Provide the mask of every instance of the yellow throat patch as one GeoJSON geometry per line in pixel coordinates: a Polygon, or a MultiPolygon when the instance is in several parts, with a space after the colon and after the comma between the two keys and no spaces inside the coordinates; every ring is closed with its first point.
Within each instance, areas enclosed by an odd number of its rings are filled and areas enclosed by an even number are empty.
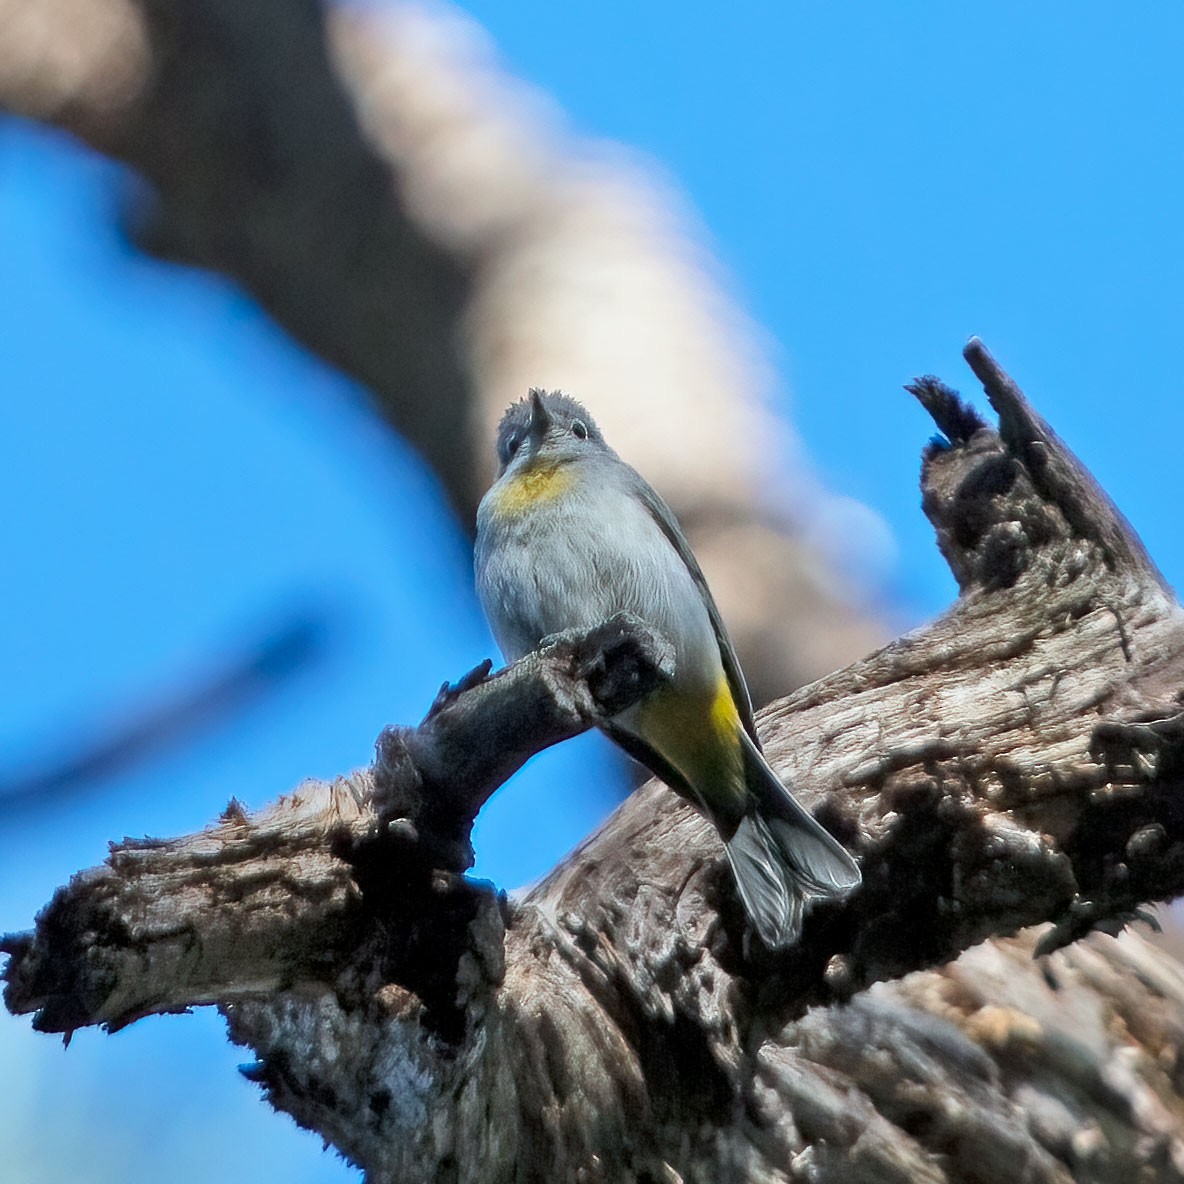
{"type": "Polygon", "coordinates": [[[572,485],[572,475],[561,465],[544,463],[529,466],[521,471],[509,482],[503,485],[497,496],[496,509],[499,514],[512,515],[521,513],[539,504],[553,499],[567,490],[572,485]]]}

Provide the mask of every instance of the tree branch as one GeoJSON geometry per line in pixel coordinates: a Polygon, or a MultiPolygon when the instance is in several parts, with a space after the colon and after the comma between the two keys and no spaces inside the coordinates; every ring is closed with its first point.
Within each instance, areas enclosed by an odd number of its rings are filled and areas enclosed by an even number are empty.
{"type": "Polygon", "coordinates": [[[971,338],[963,353],[1000,418],[1000,435],[1023,462],[1036,486],[1063,511],[1075,533],[1099,544],[1112,570],[1140,571],[1170,594],[1170,590],[1133,529],[1078,459],[1066,448],[1045,421],[1036,413],[1012,379],[1007,375],[978,338],[971,338]]]}
{"type": "Polygon", "coordinates": [[[946,616],[761,713],[769,759],[862,860],[865,885],[850,901],[813,912],[797,948],[775,957],[750,940],[715,831],[659,783],[644,786],[542,884],[514,902],[463,878],[472,814],[527,753],[590,725],[660,679],[666,660],[659,642],[615,621],[595,644],[569,637],[498,676],[445,692],[421,729],[386,734],[374,769],[328,786],[311,784],[253,821],[233,807],[217,830],[171,844],[120,844],[104,868],[77,876],[40,917],[36,933],[9,938],[7,1004],[48,1030],[127,1022],[146,1012],[217,1000],[275,1104],[319,1131],[378,1181],[456,1176],[463,1180],[613,1178],[774,1180],[805,1155],[817,1180],[851,1179],[851,1164],[864,1162],[867,1179],[1062,1178],[1057,1172],[1096,1153],[1071,1133],[1094,1124],[1116,1181],[1156,1163],[1184,1173],[1184,1148],[1164,1114],[1184,1107],[1175,1075],[1120,1075],[1122,1032],[1143,1019],[1148,1045],[1184,1030],[1184,982],[1128,940],[1116,954],[1092,944],[1055,956],[1044,972],[1074,1007],[1125,959],[1140,959],[1140,977],[1113,1006],[1124,1023],[1082,1051],[1083,1031],[1024,1028],[1040,975],[1024,968],[1034,935],[964,955],[1002,980],[973,1001],[961,963],[889,986],[870,985],[947,962],[977,943],[1050,920],[1039,949],[1050,951],[1184,890],[1180,691],[1184,686],[1184,616],[1126,524],[977,341],[966,351],[1002,416],[996,433],[935,378],[910,387],[949,438],[924,453],[922,501],[962,590],[946,616]],[[1029,1011],[990,1011],[1024,982],[1029,1011]],[[892,1085],[882,1080],[876,1049],[891,1049],[892,1085]],[[1042,1049],[1017,1068],[1015,1048],[1042,1049]]]}
{"type": "MultiPolygon", "coordinates": [[[[69,1034],[76,1027],[103,1022],[112,1031],[146,1015],[273,993],[307,982],[334,983],[346,962],[376,939],[372,929],[401,930],[401,952],[384,954],[384,973],[394,976],[432,947],[434,960],[465,939],[464,927],[479,899],[489,894],[458,877],[472,862],[469,834],[473,820],[491,792],[536,752],[586,730],[653,689],[672,669],[669,645],[638,619],[622,615],[585,634],[558,638],[491,679],[487,662],[455,687],[445,686],[420,727],[387,729],[379,739],[374,767],[331,783],[310,782],[250,819],[234,799],[215,829],[174,841],[126,839],[113,847],[107,865],[77,875],[39,915],[37,934],[5,937],[0,949],[10,954],[5,1001],[13,1012],[35,1011],[35,1028],[69,1034]]],[[[422,987],[423,967],[410,966],[412,981],[422,987]]]]}

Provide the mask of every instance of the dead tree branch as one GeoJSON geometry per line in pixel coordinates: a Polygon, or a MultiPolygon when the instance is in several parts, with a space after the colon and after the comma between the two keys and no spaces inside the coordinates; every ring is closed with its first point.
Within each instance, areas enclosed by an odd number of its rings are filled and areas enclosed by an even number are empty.
{"type": "Polygon", "coordinates": [[[760,718],[771,760],[863,862],[866,884],[849,902],[812,914],[799,947],[775,958],[749,941],[715,832],[660,784],[645,786],[543,883],[517,901],[463,878],[471,819],[493,788],[531,751],[583,729],[656,684],[667,662],[660,641],[627,622],[612,622],[591,639],[568,638],[487,681],[483,670],[441,698],[421,728],[386,734],[373,769],[329,785],[310,784],[254,819],[233,805],[216,829],[172,843],[120,843],[104,867],[78,875],[47,907],[33,933],[8,937],[7,1005],[55,1032],[208,1002],[222,1006],[234,1038],[254,1048],[270,1099],[366,1168],[369,1180],[741,1179],[750,1180],[1127,1180],[1136,1169],[1184,1179],[1179,1038],[1184,1029],[1184,977],[1137,942],[1077,944],[1034,968],[1031,935],[982,945],[941,971],[931,970],[981,942],[1049,921],[1039,947],[1050,952],[1184,890],[1181,765],[1184,616],[1128,526],[978,341],[966,351],[1000,418],[998,432],[932,377],[910,387],[946,436],[923,457],[923,503],[962,590],[955,608],[931,625],[777,704],[760,718]]]}
{"type": "Polygon", "coordinates": [[[363,899],[377,893],[383,929],[401,929],[413,950],[441,949],[455,912],[488,895],[459,877],[473,863],[468,833],[479,809],[498,786],[536,752],[586,730],[641,697],[671,671],[668,645],[640,621],[623,615],[579,637],[561,638],[491,679],[487,661],[454,687],[446,685],[419,728],[390,728],[381,735],[373,768],[329,784],[310,782],[253,819],[232,799],[217,829],[176,841],[127,840],[113,847],[108,864],[75,877],[39,918],[43,933],[53,933],[52,949],[24,935],[7,939],[9,997],[17,1010],[37,1010],[36,1028],[64,1032],[95,1022],[116,1029],[146,1015],[279,991],[305,981],[332,982],[368,935],[373,910],[363,899]]]}

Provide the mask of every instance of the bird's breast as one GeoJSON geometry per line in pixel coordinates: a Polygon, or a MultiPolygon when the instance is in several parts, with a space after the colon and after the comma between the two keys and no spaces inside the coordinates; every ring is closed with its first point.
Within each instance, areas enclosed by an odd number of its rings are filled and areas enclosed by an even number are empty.
{"type": "Polygon", "coordinates": [[[676,654],[676,682],[696,684],[710,702],[722,669],[718,645],[701,593],[682,560],[643,504],[618,482],[568,466],[557,474],[539,476],[536,487],[529,472],[488,494],[478,514],[477,563],[478,592],[499,644],[509,660],[523,655],[546,636],[570,629],[591,627],[624,610],[643,618],[674,643],[676,654]]]}

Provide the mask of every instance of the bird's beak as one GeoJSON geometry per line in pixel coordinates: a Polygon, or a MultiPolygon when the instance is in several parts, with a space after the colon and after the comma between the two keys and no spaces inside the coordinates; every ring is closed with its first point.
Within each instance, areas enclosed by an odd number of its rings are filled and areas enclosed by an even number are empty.
{"type": "Polygon", "coordinates": [[[541,440],[551,425],[552,419],[542,400],[541,391],[532,388],[530,392],[531,414],[530,427],[531,435],[537,440],[541,440]]]}

